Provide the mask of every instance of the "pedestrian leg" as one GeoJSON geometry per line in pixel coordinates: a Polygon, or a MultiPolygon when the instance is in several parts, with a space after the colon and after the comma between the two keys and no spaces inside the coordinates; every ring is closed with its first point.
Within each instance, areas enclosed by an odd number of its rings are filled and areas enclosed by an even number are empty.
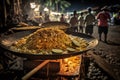
{"type": "Polygon", "coordinates": [[[104,34],[104,42],[107,43],[107,34],[104,34]]]}

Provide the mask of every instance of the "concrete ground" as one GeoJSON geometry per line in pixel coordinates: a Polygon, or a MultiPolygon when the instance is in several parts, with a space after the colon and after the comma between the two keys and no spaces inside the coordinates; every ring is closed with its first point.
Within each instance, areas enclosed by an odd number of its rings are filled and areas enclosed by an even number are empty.
{"type": "MultiPolygon", "coordinates": [[[[115,26],[109,26],[108,39],[107,38],[108,43],[104,43],[104,41],[100,41],[99,42],[96,48],[94,49],[97,51],[103,50],[105,53],[110,54],[116,55],[116,56],[120,58],[120,25],[115,25],[117,26],[113,25],[115,26]]],[[[99,39],[98,36],[98,26],[97,28],[95,25],[94,30],[93,36],[98,39],[99,39]]],[[[102,39],[104,40],[103,35],[102,33],[102,39]]]]}
{"type": "MultiPolygon", "coordinates": [[[[95,53],[99,55],[114,68],[112,69],[114,70],[116,75],[120,76],[120,25],[111,25],[113,26],[109,26],[108,40],[107,38],[108,43],[105,43],[104,41],[100,41],[99,42],[97,46],[96,46],[94,50],[95,50],[95,53]]],[[[96,29],[98,29],[95,25],[94,30],[93,36],[98,39],[99,39],[98,36],[98,30],[96,29]]],[[[102,37],[103,40],[105,40],[103,38],[103,34],[102,37]]]]}

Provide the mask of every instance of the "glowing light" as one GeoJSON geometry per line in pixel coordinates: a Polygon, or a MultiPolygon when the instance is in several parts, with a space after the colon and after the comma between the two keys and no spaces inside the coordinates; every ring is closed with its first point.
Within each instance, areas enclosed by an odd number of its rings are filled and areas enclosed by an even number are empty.
{"type": "Polygon", "coordinates": [[[51,12],[51,14],[56,15],[61,15],[61,13],[55,12],[51,12]]]}
{"type": "Polygon", "coordinates": [[[50,10],[46,7],[45,6],[44,11],[48,11],[50,10]]]}
{"type": "Polygon", "coordinates": [[[33,10],[36,6],[37,5],[33,2],[31,3],[30,4],[30,5],[33,10]]]}
{"type": "Polygon", "coordinates": [[[39,11],[40,5],[39,5],[33,10],[35,11],[39,11]]]}

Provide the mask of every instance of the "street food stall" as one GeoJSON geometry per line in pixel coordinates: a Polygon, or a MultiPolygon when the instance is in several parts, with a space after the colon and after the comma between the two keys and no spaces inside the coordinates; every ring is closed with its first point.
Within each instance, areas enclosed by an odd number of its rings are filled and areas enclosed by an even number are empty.
{"type": "MultiPolygon", "coordinates": [[[[5,35],[5,34],[2,35],[0,41],[0,46],[4,49],[9,51],[13,54],[24,58],[27,58],[27,60],[38,60],[42,61],[41,63],[32,70],[22,77],[22,80],[27,80],[38,71],[47,65],[48,63],[53,62],[59,63],[58,71],[59,70],[56,74],[57,76],[59,75],[60,77],[67,76],[67,78],[68,80],[74,77],[79,76],[80,72],[80,69],[82,61],[82,54],[84,54],[88,51],[92,49],[98,44],[98,40],[93,37],[92,36],[77,32],[71,32],[66,30],[69,28],[69,24],[65,23],[57,22],[47,22],[49,23],[44,23],[40,29],[39,28],[35,31],[27,30],[5,35]]],[[[48,67],[47,72],[49,72],[50,71],[48,67]]],[[[46,73],[46,75],[48,74],[50,73],[46,73]]],[[[54,67],[56,67],[55,65],[54,67]]],[[[31,65],[32,67],[32,64],[31,65]]]]}

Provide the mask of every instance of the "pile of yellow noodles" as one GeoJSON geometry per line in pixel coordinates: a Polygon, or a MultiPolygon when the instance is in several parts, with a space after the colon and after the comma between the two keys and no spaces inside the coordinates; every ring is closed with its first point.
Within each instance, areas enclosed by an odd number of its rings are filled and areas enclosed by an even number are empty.
{"type": "Polygon", "coordinates": [[[38,53],[43,54],[53,54],[50,52],[54,49],[59,49],[63,51],[72,51],[70,50],[76,51],[80,51],[85,50],[88,44],[86,40],[83,39],[78,37],[66,34],[64,31],[57,28],[42,28],[33,33],[27,36],[22,38],[17,41],[10,47],[12,51],[13,50],[21,53],[27,53],[34,54],[38,53]]]}
{"type": "Polygon", "coordinates": [[[15,43],[16,46],[20,48],[21,47],[25,47],[30,50],[32,49],[35,50],[50,50],[54,48],[65,50],[67,47],[67,46],[71,46],[72,41],[71,40],[67,34],[63,31],[55,28],[44,28],[37,30],[37,31],[30,35],[25,38],[23,38],[17,41],[17,43],[15,43]]]}

